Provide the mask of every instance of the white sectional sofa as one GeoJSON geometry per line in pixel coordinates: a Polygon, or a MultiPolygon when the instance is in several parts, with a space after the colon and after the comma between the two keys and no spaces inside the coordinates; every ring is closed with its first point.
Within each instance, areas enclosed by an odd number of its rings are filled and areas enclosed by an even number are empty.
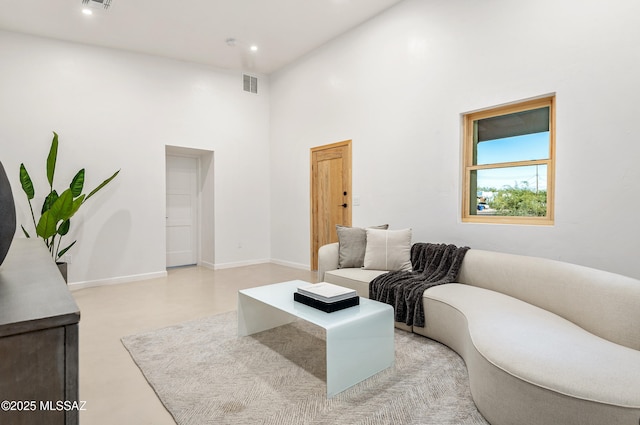
{"type": "MultiPolygon", "coordinates": [[[[397,326],[444,343],[461,355],[467,365],[472,395],[479,410],[492,425],[586,425],[640,425],[640,280],[590,268],[546,259],[472,249],[466,253],[456,283],[432,287],[424,292],[425,327],[409,327],[399,322],[397,326]]],[[[368,297],[370,280],[386,271],[338,268],[338,243],[323,246],[319,253],[319,279],[354,289],[363,297],[368,297]]]]}

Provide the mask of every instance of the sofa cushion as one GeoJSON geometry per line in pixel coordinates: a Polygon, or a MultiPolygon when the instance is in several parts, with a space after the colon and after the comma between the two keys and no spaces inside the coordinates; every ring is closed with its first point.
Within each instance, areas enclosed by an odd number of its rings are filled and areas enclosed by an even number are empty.
{"type": "MultiPolygon", "coordinates": [[[[364,263],[365,250],[366,244],[366,231],[364,228],[336,225],[336,229],[339,243],[339,255],[338,268],[355,268],[362,267],[364,263]]],[[[384,225],[374,226],[370,228],[381,229],[388,229],[388,224],[384,225]]]]}
{"type": "Polygon", "coordinates": [[[379,275],[386,273],[386,271],[380,270],[367,270],[359,268],[344,268],[324,272],[324,281],[352,289],[356,290],[359,296],[367,298],[369,297],[369,282],[379,275]]]}
{"type": "Polygon", "coordinates": [[[366,247],[364,259],[364,268],[371,270],[378,270],[395,271],[402,270],[411,271],[411,260],[410,256],[411,244],[411,229],[395,230],[382,230],[370,228],[366,230],[366,247]]]}
{"type": "Polygon", "coordinates": [[[466,254],[458,276],[458,282],[500,292],[554,313],[603,338],[640,351],[640,282],[636,279],[605,271],[549,259],[473,249],[466,254]]]}
{"type": "Polygon", "coordinates": [[[426,328],[414,327],[414,331],[438,339],[447,337],[440,328],[434,336],[429,330],[429,321],[444,322],[436,327],[443,328],[450,319],[439,317],[429,317],[429,304],[434,301],[447,304],[463,314],[466,319],[469,335],[476,350],[491,363],[508,374],[541,388],[578,399],[628,408],[640,408],[640,352],[611,342],[596,336],[567,320],[547,311],[512,297],[494,291],[463,284],[447,284],[428,289],[424,294],[424,305],[427,316],[426,328]]]}

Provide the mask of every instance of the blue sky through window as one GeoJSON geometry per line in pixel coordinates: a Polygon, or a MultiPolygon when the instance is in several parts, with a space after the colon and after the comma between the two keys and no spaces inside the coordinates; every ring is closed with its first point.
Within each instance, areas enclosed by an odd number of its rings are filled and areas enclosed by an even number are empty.
{"type": "Polygon", "coordinates": [[[549,158],[549,131],[524,135],[491,140],[478,143],[477,150],[477,165],[530,160],[545,159],[549,158]]]}
{"type": "Polygon", "coordinates": [[[528,187],[531,191],[540,190],[547,190],[547,165],[533,165],[531,166],[501,168],[477,170],[477,185],[478,189],[487,188],[501,189],[507,187],[518,187],[523,188],[528,187]]]}
{"type": "MultiPolygon", "coordinates": [[[[477,146],[477,165],[543,159],[549,158],[549,131],[493,140],[481,142],[477,146]]],[[[478,170],[477,175],[477,188],[492,187],[498,189],[508,186],[513,186],[517,184],[522,187],[526,184],[533,190],[546,190],[547,176],[547,167],[543,165],[524,166],[478,170]]]]}

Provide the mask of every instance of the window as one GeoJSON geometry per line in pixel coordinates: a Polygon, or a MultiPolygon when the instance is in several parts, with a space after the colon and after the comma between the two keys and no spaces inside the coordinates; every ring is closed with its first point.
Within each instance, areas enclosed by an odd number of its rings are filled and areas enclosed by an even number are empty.
{"type": "Polygon", "coordinates": [[[555,151],[555,96],[550,96],[463,115],[464,137],[464,184],[462,221],[467,222],[529,224],[553,224],[554,155],[555,151]]]}

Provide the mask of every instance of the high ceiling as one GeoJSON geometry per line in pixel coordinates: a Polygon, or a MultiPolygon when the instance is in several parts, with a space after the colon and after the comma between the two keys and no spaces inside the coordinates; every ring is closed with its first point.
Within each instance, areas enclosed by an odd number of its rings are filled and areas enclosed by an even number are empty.
{"type": "Polygon", "coordinates": [[[83,0],[0,0],[0,29],[172,58],[211,65],[220,68],[267,74],[275,71],[339,35],[373,17],[402,0],[112,0],[109,8],[105,9],[101,3],[109,0],[87,0],[93,15],[82,14],[83,0]],[[254,45],[258,48],[254,53],[249,49],[254,45]]]}

